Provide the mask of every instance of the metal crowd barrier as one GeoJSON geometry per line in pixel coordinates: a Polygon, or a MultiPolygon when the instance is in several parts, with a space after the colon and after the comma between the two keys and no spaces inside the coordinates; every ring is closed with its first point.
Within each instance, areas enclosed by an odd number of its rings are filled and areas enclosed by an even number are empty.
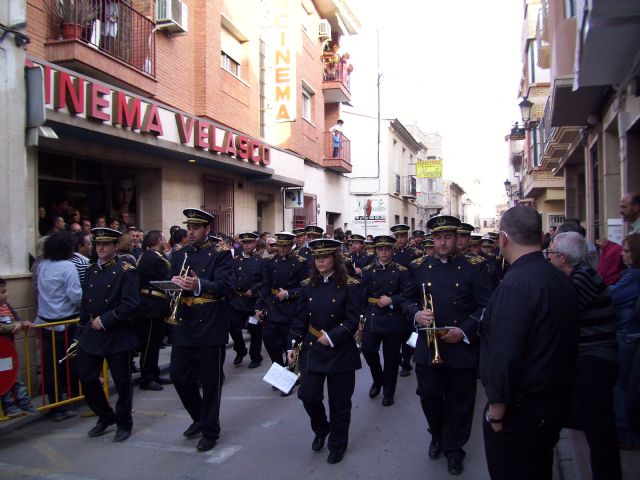
{"type": "MultiPolygon", "coordinates": [[[[50,328],[63,325],[67,326],[79,324],[79,317],[67,320],[35,325],[31,328],[24,330],[24,355],[26,366],[27,390],[30,397],[34,400],[35,380],[32,370],[34,366],[40,373],[40,388],[41,404],[35,407],[38,411],[43,412],[57,407],[75,403],[84,399],[81,383],[77,381],[77,390],[72,389],[72,380],[75,376],[73,365],[74,360],[73,355],[67,355],[68,350],[72,343],[68,327],[63,331],[57,331],[50,328]],[[43,337],[46,329],[51,335],[51,358],[52,372],[45,371],[45,359],[43,345],[43,337]],[[45,387],[45,376],[49,373],[53,373],[53,401],[49,401],[49,395],[45,387]],[[56,340],[60,334],[64,339],[64,351],[60,352],[56,340]],[[32,348],[32,343],[36,343],[37,357],[37,365],[32,365],[33,352],[32,348]]],[[[109,393],[108,369],[106,359],[103,364],[102,375],[103,390],[108,399],[109,393]]],[[[24,416],[7,417],[0,401],[0,421],[5,421],[24,416]]]]}

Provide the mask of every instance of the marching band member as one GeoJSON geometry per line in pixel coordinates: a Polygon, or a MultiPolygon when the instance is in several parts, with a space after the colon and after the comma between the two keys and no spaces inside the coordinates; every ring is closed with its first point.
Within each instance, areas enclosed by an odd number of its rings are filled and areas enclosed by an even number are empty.
{"type": "Polygon", "coordinates": [[[301,382],[298,394],[311,420],[311,427],[315,435],[312,445],[313,451],[319,451],[323,448],[327,434],[329,454],[326,462],[333,464],[340,462],[347,448],[351,409],[351,400],[355,386],[355,370],[362,368],[354,337],[359,324],[359,308],[361,304],[361,292],[358,280],[349,277],[340,251],[341,242],[331,239],[317,239],[308,243],[313,256],[309,278],[303,281],[294,321],[291,328],[290,341],[292,348],[287,354],[290,364],[297,360],[301,374],[301,382]],[[329,420],[323,403],[323,393],[325,380],[328,388],[329,420]],[[294,346],[301,341],[302,345],[298,359],[294,358],[294,346]]]}

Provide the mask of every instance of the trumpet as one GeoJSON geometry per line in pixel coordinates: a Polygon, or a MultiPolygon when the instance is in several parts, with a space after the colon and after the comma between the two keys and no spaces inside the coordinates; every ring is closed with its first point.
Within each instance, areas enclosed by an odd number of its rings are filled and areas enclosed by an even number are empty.
{"type": "MultiPolygon", "coordinates": [[[[435,365],[445,363],[440,355],[438,341],[438,330],[436,329],[435,316],[431,326],[426,328],[426,337],[427,345],[430,349],[433,345],[433,357],[431,363],[435,365]]],[[[425,286],[423,282],[422,284],[423,302],[425,310],[431,310],[435,315],[433,299],[431,294],[427,294],[425,286]]]]}
{"type": "Polygon", "coordinates": [[[357,348],[360,350],[362,345],[362,339],[364,327],[366,322],[366,318],[362,315],[360,317],[358,328],[355,334],[354,335],[354,339],[356,343],[357,348]]]}
{"type": "Polygon", "coordinates": [[[293,348],[293,356],[294,360],[292,364],[287,367],[291,372],[295,373],[299,380],[300,377],[300,354],[302,347],[303,342],[299,341],[293,348]]]}
{"type": "MultiPolygon", "coordinates": [[[[173,325],[179,325],[180,322],[176,319],[177,311],[180,304],[183,291],[182,288],[174,291],[168,291],[170,298],[170,302],[169,306],[170,310],[170,316],[163,320],[168,324],[173,325]]],[[[189,275],[190,266],[186,266],[187,256],[185,252],[185,257],[178,276],[185,278],[189,275]]]]}
{"type": "Polygon", "coordinates": [[[62,359],[58,360],[58,364],[62,364],[65,360],[74,358],[77,356],[78,352],[78,348],[79,342],[78,340],[74,340],[69,346],[66,351],[66,354],[62,359]]]}

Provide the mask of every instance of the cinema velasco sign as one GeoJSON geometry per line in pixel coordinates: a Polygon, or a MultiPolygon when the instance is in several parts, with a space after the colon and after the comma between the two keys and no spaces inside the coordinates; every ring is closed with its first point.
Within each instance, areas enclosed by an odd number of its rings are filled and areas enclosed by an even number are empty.
{"type": "Polygon", "coordinates": [[[239,160],[262,166],[268,166],[270,162],[270,145],[242,134],[233,132],[208,121],[186,113],[171,109],[100,82],[50,65],[38,65],[44,69],[44,100],[46,109],[54,110],[121,129],[125,129],[141,135],[151,135],[163,140],[218,154],[228,155],[239,160]]]}

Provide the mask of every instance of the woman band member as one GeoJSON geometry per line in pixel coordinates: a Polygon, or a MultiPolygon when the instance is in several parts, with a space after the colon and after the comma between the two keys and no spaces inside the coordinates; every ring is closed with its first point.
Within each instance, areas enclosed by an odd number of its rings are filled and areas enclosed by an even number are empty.
{"type": "Polygon", "coordinates": [[[361,368],[359,353],[354,338],[359,322],[359,307],[361,300],[359,281],[348,276],[344,260],[340,252],[341,242],[330,239],[318,239],[308,243],[314,259],[311,265],[310,277],[303,281],[297,311],[291,328],[290,341],[292,348],[288,353],[290,365],[295,361],[294,346],[302,340],[302,348],[297,360],[301,375],[301,384],[298,394],[311,420],[311,427],[315,434],[312,446],[313,451],[321,451],[329,434],[328,448],[330,452],[327,460],[331,465],[340,462],[347,447],[351,408],[351,400],[355,385],[355,370],[361,368]],[[326,415],[323,400],[323,392],[326,379],[329,399],[329,421],[326,415]]]}

